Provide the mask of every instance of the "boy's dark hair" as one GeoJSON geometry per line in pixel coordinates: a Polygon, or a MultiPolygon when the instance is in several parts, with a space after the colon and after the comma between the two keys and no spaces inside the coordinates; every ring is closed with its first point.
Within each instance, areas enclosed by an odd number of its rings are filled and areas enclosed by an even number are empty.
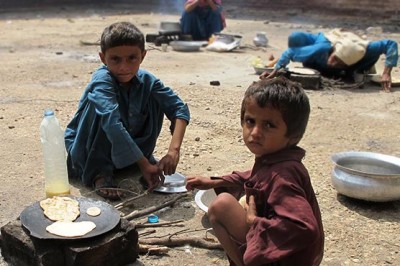
{"type": "Polygon", "coordinates": [[[242,102],[241,111],[241,123],[244,124],[244,115],[246,108],[246,103],[250,98],[255,100],[259,107],[263,108],[268,106],[280,111],[283,119],[287,127],[286,137],[291,138],[295,140],[294,146],[300,141],[305,131],[308,121],[310,110],[309,100],[300,83],[294,82],[282,77],[271,79],[265,79],[252,83],[246,91],[242,102]]]}
{"type": "Polygon", "coordinates": [[[116,22],[105,28],[101,36],[100,47],[101,45],[101,52],[104,53],[110,48],[129,45],[138,46],[143,52],[145,49],[145,41],[143,33],[139,30],[136,26],[129,22],[116,22]]]}

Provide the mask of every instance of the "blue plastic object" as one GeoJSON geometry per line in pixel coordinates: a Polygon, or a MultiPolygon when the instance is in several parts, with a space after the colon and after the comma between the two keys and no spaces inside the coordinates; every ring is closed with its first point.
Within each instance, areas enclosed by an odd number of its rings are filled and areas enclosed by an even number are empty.
{"type": "Polygon", "coordinates": [[[149,215],[148,218],[148,222],[151,223],[158,223],[159,219],[160,218],[156,215],[149,215]]]}

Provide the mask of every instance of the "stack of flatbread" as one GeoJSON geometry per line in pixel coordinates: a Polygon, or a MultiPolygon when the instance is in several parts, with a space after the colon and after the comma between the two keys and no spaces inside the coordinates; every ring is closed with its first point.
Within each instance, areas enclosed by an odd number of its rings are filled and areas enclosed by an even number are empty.
{"type": "Polygon", "coordinates": [[[78,218],[80,214],[80,208],[79,203],[77,200],[67,197],[57,196],[40,201],[40,205],[43,210],[45,216],[52,221],[56,221],[50,225],[46,227],[46,231],[52,234],[64,237],[76,237],[85,235],[90,232],[96,227],[95,223],[89,221],[73,222],[78,218]]]}

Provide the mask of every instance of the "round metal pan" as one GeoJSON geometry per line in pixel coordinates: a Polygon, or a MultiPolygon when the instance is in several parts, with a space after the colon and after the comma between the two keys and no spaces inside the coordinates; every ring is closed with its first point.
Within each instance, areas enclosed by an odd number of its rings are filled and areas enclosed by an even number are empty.
{"type": "Polygon", "coordinates": [[[46,231],[46,227],[53,223],[53,221],[49,220],[44,214],[39,201],[25,208],[20,215],[21,224],[30,232],[30,235],[40,239],[82,239],[89,238],[103,234],[113,229],[120,221],[120,214],[117,209],[105,202],[83,197],[74,197],[70,196],[79,202],[80,208],[80,216],[74,222],[87,221],[91,221],[96,224],[96,228],[85,235],[77,237],[64,237],[51,234],[46,231]],[[86,210],[90,207],[97,207],[101,209],[100,215],[94,217],[86,214],[86,210]]]}
{"type": "MultiPolygon", "coordinates": [[[[186,185],[186,177],[180,173],[177,172],[171,175],[165,175],[165,179],[163,185],[154,189],[155,192],[166,193],[178,193],[187,192],[186,185]]],[[[142,176],[140,180],[146,190],[148,186],[146,182],[142,176]]]]}

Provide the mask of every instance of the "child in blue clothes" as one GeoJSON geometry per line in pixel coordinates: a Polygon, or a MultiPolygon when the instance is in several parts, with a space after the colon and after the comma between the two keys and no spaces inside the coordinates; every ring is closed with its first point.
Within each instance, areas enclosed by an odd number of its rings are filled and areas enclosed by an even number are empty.
{"type": "Polygon", "coordinates": [[[113,200],[120,197],[113,183],[114,170],[137,164],[148,186],[149,191],[163,184],[165,175],[173,174],[179,161],[181,145],[190,116],[188,107],[175,93],[152,74],[139,67],[146,55],[144,35],[137,27],[128,22],[119,22],[106,27],[102,33],[100,58],[104,65],[96,70],[81,99],[76,114],[66,128],[65,141],[68,154],[68,171],[70,177],[79,177],[85,185],[92,185],[98,194],[105,198],[113,200]],[[157,162],[153,156],[153,152],[162,127],[164,115],[172,122],[170,128],[172,137],[167,154],[157,162]]]}
{"type": "Polygon", "coordinates": [[[283,52],[271,73],[267,71],[261,74],[260,78],[272,78],[276,76],[279,70],[286,67],[291,61],[296,62],[301,62],[305,66],[319,71],[324,76],[332,76],[345,77],[352,76],[356,73],[364,74],[369,73],[379,59],[382,54],[386,55],[385,63],[381,78],[382,89],[386,92],[391,92],[391,72],[393,68],[397,66],[398,56],[398,46],[396,41],[386,39],[375,41],[368,41],[361,38],[355,34],[341,29],[335,29],[327,33],[323,33],[293,32],[288,39],[288,44],[289,48],[283,52]]]}
{"type": "Polygon", "coordinates": [[[208,40],[212,34],[221,32],[225,27],[226,25],[222,7],[222,0],[187,0],[184,5],[184,10],[182,14],[181,21],[182,34],[187,34],[192,36],[193,40],[208,40]]]}

